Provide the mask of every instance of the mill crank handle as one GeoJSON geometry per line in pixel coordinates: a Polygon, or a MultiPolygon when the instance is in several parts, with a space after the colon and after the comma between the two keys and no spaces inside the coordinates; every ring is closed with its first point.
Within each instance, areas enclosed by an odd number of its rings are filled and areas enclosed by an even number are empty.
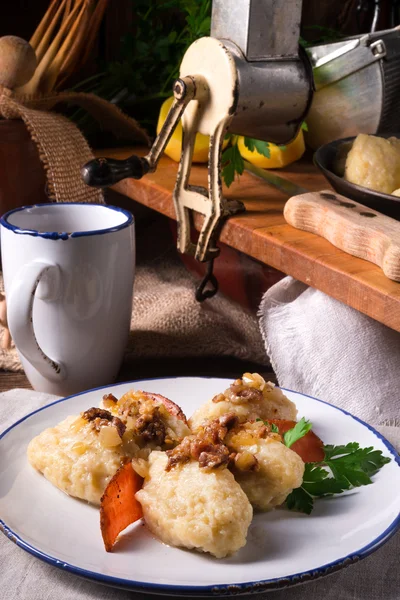
{"type": "MultiPolygon", "coordinates": [[[[83,166],[81,172],[84,182],[88,185],[94,187],[108,187],[128,177],[140,180],[146,173],[155,171],[159,159],[170,139],[188,103],[196,97],[196,88],[201,78],[188,76],[176,80],[173,86],[174,100],[161,130],[154,142],[148,154],[144,157],[133,155],[123,160],[104,158],[97,158],[90,161],[83,166]]],[[[201,81],[203,88],[206,83],[201,81]]]]}

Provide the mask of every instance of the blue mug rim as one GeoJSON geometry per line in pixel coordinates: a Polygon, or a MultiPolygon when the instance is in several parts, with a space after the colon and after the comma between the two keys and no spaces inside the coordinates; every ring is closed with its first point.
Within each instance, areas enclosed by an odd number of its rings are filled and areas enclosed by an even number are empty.
{"type": "Polygon", "coordinates": [[[58,240],[66,240],[70,238],[84,237],[96,235],[100,235],[117,232],[131,225],[134,221],[133,214],[128,210],[108,204],[90,203],[64,202],[66,203],[43,203],[31,205],[27,205],[10,210],[0,217],[0,225],[16,234],[24,235],[28,235],[45,239],[58,240]],[[112,227],[101,229],[87,231],[61,232],[50,231],[46,232],[30,229],[24,229],[14,225],[9,222],[9,218],[14,214],[28,209],[44,207],[52,207],[69,206],[67,205],[93,207],[100,207],[124,214],[126,217],[126,221],[118,225],[112,227]]]}

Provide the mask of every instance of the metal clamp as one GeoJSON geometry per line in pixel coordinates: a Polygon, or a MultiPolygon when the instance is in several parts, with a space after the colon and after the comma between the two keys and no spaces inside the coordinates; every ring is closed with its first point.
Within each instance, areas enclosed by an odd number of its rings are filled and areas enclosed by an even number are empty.
{"type": "Polygon", "coordinates": [[[373,42],[372,42],[369,47],[371,49],[372,53],[376,59],[380,59],[385,57],[386,55],[386,48],[384,43],[383,40],[377,40],[373,42]]]}
{"type": "Polygon", "coordinates": [[[123,160],[111,159],[102,157],[91,160],[82,167],[81,172],[83,179],[87,185],[94,187],[108,187],[128,177],[140,179],[149,172],[155,172],[159,160],[173,133],[187,105],[196,95],[196,86],[193,77],[185,77],[175,81],[173,88],[174,94],[174,100],[161,130],[154,142],[148,154],[144,157],[133,155],[123,160]]]}

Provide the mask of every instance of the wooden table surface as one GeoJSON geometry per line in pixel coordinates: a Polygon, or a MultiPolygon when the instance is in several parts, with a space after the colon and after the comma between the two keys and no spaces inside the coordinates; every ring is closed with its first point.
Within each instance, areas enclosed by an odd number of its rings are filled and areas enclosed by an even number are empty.
{"type": "MultiPolygon", "coordinates": [[[[200,356],[195,358],[182,356],[178,358],[174,357],[150,358],[137,359],[132,363],[123,363],[119,373],[116,382],[134,381],[136,379],[149,379],[155,376],[160,377],[200,376],[209,377],[226,377],[233,380],[245,372],[259,372],[266,380],[277,383],[276,377],[266,360],[264,364],[241,360],[230,356],[200,356]]],[[[0,370],[0,393],[16,388],[32,388],[24,372],[13,372],[0,370]]]]}
{"type": "MultiPolygon", "coordinates": [[[[371,263],[351,256],[336,248],[326,240],[310,233],[295,229],[286,223],[283,216],[283,209],[286,199],[284,194],[249,173],[244,173],[239,181],[225,191],[226,197],[243,201],[246,207],[246,212],[231,218],[224,225],[221,234],[221,240],[228,245],[313,287],[320,290],[400,332],[400,284],[387,279],[381,269],[371,263]]],[[[115,190],[171,218],[175,218],[172,195],[178,165],[168,158],[163,156],[155,173],[148,174],[141,180],[126,179],[114,186],[115,190]]],[[[308,158],[276,172],[280,175],[311,191],[329,189],[327,182],[308,158]]],[[[193,185],[206,185],[207,170],[205,165],[194,165],[190,181],[193,185]]],[[[99,155],[117,158],[125,158],[134,152],[143,155],[143,150],[126,148],[120,149],[102,150],[99,155]]],[[[201,216],[197,215],[194,221],[197,230],[201,227],[201,216]]]]}

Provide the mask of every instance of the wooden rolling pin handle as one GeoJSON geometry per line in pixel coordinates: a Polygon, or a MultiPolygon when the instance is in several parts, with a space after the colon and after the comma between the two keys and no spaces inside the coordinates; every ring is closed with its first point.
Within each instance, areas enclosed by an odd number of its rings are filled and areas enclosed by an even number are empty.
{"type": "Polygon", "coordinates": [[[342,250],[352,255],[369,261],[381,267],[386,276],[395,281],[400,281],[400,222],[379,213],[330,190],[319,192],[312,192],[292,197],[287,202],[284,209],[284,216],[287,222],[294,227],[316,234],[323,237],[342,250]]]}
{"type": "Polygon", "coordinates": [[[4,36],[0,38],[0,85],[8,89],[13,90],[27,83],[32,77],[36,69],[37,63],[35,52],[28,42],[16,36],[4,36]]]}

